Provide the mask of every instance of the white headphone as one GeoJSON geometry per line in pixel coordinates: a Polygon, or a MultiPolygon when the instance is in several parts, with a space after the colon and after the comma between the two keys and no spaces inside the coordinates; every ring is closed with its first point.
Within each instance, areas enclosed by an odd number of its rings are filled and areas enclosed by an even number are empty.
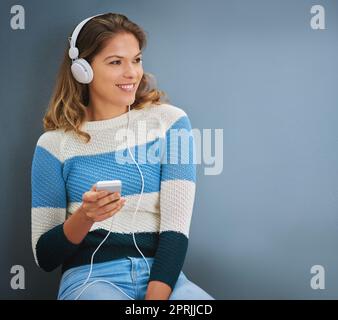
{"type": "Polygon", "coordinates": [[[78,58],[79,54],[79,50],[76,46],[76,41],[79,34],[83,26],[90,20],[95,17],[104,14],[98,14],[87,18],[79,23],[74,30],[71,37],[69,39],[70,44],[70,48],[68,52],[70,59],[72,59],[71,71],[74,77],[78,82],[83,84],[87,84],[91,82],[93,78],[93,71],[90,65],[86,60],[82,58],[78,58]]]}

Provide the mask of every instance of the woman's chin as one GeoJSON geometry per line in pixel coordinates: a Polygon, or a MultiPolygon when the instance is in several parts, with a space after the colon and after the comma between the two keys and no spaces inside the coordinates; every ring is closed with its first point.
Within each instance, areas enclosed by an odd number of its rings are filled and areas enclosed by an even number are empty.
{"type": "Polygon", "coordinates": [[[132,105],[135,101],[135,97],[131,99],[126,99],[123,105],[132,105]]]}

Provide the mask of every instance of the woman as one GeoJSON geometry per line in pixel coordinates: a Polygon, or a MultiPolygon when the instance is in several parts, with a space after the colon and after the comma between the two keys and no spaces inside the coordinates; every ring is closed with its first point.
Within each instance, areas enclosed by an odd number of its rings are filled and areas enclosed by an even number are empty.
{"type": "Polygon", "coordinates": [[[148,300],[187,299],[213,299],[210,295],[188,279],[181,270],[187,250],[189,230],[195,192],[195,166],[193,162],[193,138],[189,119],[183,110],[165,102],[165,94],[151,84],[151,76],[143,72],[142,61],[142,51],[146,43],[146,33],[137,25],[121,14],[108,13],[85,19],[74,31],[62,63],[54,92],[44,119],[45,131],[38,140],[32,164],[32,244],[36,264],[46,271],[51,271],[62,264],[62,277],[57,299],[144,299],[148,300]],[[101,180],[122,180],[122,194],[96,190],[96,183],[101,180]],[[184,152],[174,145],[176,138],[181,138],[181,132],[186,132],[188,147],[184,152]],[[172,162],[172,157],[189,161],[172,162]],[[129,147],[133,147],[134,157],[129,147]]]}

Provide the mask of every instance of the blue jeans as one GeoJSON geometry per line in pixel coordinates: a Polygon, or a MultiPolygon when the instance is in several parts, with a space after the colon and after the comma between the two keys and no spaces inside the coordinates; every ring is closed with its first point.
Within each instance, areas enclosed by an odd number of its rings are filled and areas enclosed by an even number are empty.
{"type": "MultiPolygon", "coordinates": [[[[84,287],[83,284],[87,278],[90,269],[90,265],[85,265],[68,269],[62,276],[58,294],[58,300],[73,300],[77,298],[80,300],[144,300],[147,288],[149,277],[147,265],[142,257],[128,257],[106,262],[93,264],[92,274],[89,280],[84,287]],[[108,282],[112,282],[116,287],[108,282]]],[[[181,271],[175,286],[168,300],[214,300],[214,298],[194,283],[187,279],[183,272],[181,271]]],[[[155,258],[146,258],[150,268],[155,258]]]]}

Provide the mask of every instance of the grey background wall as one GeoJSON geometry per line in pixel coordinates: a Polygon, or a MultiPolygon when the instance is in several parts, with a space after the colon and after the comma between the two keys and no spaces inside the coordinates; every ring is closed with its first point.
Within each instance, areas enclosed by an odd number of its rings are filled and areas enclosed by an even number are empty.
{"type": "Polygon", "coordinates": [[[144,69],[156,75],[159,87],[167,92],[173,104],[182,108],[189,114],[193,128],[223,128],[223,171],[219,176],[204,175],[205,163],[199,164],[196,198],[190,234],[190,245],[183,270],[192,280],[218,299],[338,299],[338,92],[336,87],[338,82],[338,1],[280,0],[214,0],[210,1],[190,0],[65,1],[30,1],[1,1],[0,20],[1,66],[0,91],[1,95],[0,138],[1,147],[0,168],[1,172],[0,299],[55,299],[61,270],[46,273],[38,269],[33,260],[30,238],[30,174],[32,155],[38,138],[42,131],[42,120],[67,41],[67,36],[79,21],[94,14],[109,11],[123,13],[143,27],[147,31],[149,44],[144,53],[144,69]],[[315,3],[325,7],[326,30],[314,30],[310,28],[311,8],[315,3]],[[15,3],[25,7],[25,30],[12,30],[10,26],[10,9],[15,3]],[[322,265],[325,269],[325,290],[313,290],[310,285],[312,265],[322,265]],[[10,285],[12,265],[22,265],[25,270],[25,290],[13,290],[10,285]]]}

